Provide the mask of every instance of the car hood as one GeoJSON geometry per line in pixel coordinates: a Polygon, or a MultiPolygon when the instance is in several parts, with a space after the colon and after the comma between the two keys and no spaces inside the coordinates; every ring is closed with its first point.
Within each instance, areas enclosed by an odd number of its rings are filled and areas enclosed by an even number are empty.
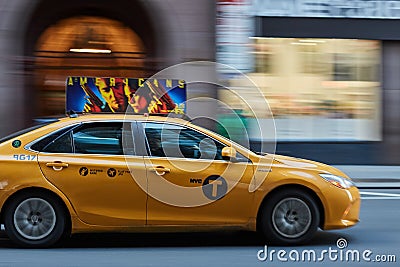
{"type": "Polygon", "coordinates": [[[312,170],[317,171],[321,173],[328,173],[340,176],[347,178],[349,178],[348,176],[341,171],[334,167],[318,162],[315,161],[292,157],[279,155],[274,155],[274,159],[272,167],[278,168],[282,167],[287,168],[299,169],[304,170],[312,170]]]}

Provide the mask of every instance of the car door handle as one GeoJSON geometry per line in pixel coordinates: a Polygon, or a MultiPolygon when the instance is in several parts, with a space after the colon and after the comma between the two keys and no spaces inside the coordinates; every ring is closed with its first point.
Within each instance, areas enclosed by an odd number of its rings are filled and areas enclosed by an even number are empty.
{"type": "Polygon", "coordinates": [[[52,167],[54,171],[60,171],[64,168],[66,168],[70,165],[67,163],[59,161],[54,161],[56,162],[52,162],[46,163],[47,168],[48,167],[52,167]]]}
{"type": "Polygon", "coordinates": [[[151,166],[150,171],[157,173],[156,174],[161,176],[165,174],[165,173],[169,173],[171,170],[168,168],[161,166],[155,166],[157,167],[152,167],[151,166]]]}

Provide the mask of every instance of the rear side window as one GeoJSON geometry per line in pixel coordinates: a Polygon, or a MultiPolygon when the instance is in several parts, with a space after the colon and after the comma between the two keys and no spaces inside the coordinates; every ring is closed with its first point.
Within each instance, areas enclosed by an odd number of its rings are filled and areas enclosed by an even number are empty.
{"type": "Polygon", "coordinates": [[[73,153],[73,149],[72,142],[71,134],[72,132],[70,131],[60,136],[48,144],[43,150],[43,152],[54,153],[73,153]]]}
{"type": "Polygon", "coordinates": [[[61,148],[58,139],[63,136],[68,132],[76,126],[77,125],[73,126],[67,127],[55,132],[40,140],[31,146],[31,149],[42,152],[63,153],[71,153],[72,151],[71,143],[67,144],[66,145],[65,147],[61,148]],[[60,151],[56,149],[59,147],[60,151]]]}
{"type": "Polygon", "coordinates": [[[76,130],[74,130],[72,136],[75,150],[74,151],[75,153],[86,154],[100,154],[119,155],[123,155],[122,140],[122,133],[123,123],[117,122],[112,123],[96,123],[85,125],[76,130]]]}
{"type": "MultiPolygon", "coordinates": [[[[51,153],[68,153],[91,154],[123,155],[122,137],[124,129],[123,128],[123,122],[96,122],[92,123],[85,123],[78,126],[72,126],[56,132],[44,138],[30,147],[37,151],[51,153]]],[[[131,131],[126,129],[125,129],[125,131],[131,131]]]]}

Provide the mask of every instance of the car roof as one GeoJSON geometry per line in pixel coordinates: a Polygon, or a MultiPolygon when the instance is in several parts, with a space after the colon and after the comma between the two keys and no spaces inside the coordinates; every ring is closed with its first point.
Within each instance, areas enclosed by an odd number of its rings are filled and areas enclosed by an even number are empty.
{"type": "Polygon", "coordinates": [[[139,120],[143,121],[147,120],[152,121],[158,121],[162,122],[166,121],[179,123],[184,124],[189,124],[190,122],[181,118],[177,118],[175,114],[156,115],[150,114],[151,115],[146,114],[144,115],[117,113],[85,113],[83,114],[74,114],[69,116],[58,118],[58,121],[62,122],[72,122],[70,121],[78,122],[97,121],[102,120],[100,121],[109,120],[139,120]]]}
{"type": "Polygon", "coordinates": [[[193,127],[198,128],[198,126],[194,125],[188,121],[178,118],[172,118],[168,116],[152,115],[132,115],[128,114],[106,113],[99,113],[93,114],[74,114],[67,116],[55,116],[44,118],[36,119],[37,125],[12,134],[1,139],[1,143],[6,142],[12,139],[17,137],[21,139],[26,137],[33,140],[48,133],[55,131],[63,127],[76,124],[90,122],[95,122],[118,121],[123,122],[126,120],[139,121],[166,122],[166,121],[183,125],[190,125],[193,127]]]}

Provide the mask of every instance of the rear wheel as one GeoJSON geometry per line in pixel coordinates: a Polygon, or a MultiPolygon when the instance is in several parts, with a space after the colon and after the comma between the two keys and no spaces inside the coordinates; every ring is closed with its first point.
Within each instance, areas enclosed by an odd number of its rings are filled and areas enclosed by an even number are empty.
{"type": "Polygon", "coordinates": [[[268,242],[272,244],[283,245],[292,245],[304,243],[310,240],[318,229],[320,217],[318,207],[313,198],[306,191],[295,189],[288,189],[288,190],[278,192],[271,196],[264,204],[261,211],[261,217],[259,221],[262,231],[268,242]]]}
{"type": "Polygon", "coordinates": [[[47,247],[53,245],[62,238],[66,225],[66,218],[63,207],[59,200],[54,196],[38,193],[34,194],[30,193],[22,193],[13,198],[7,207],[5,213],[5,226],[6,232],[10,239],[18,245],[25,247],[47,247]]]}

